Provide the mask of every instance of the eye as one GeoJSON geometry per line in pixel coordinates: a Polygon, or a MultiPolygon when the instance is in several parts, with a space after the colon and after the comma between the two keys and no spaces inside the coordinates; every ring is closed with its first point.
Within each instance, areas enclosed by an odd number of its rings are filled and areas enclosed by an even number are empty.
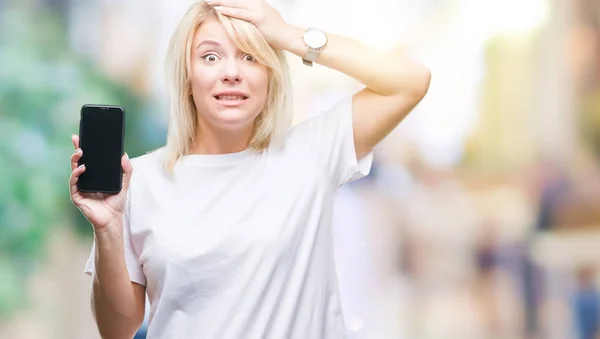
{"type": "Polygon", "coordinates": [[[204,60],[210,62],[214,62],[218,60],[218,56],[217,55],[213,53],[210,53],[200,57],[204,60]]]}
{"type": "Polygon", "coordinates": [[[257,61],[253,56],[249,54],[245,54],[243,58],[244,58],[245,61],[253,62],[257,61]]]}

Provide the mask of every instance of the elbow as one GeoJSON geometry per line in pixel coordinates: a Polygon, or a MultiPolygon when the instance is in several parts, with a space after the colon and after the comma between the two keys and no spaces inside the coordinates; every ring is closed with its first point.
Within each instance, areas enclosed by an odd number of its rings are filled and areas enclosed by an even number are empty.
{"type": "Polygon", "coordinates": [[[110,323],[106,322],[99,321],[96,319],[97,328],[99,333],[102,338],[115,338],[113,339],[121,338],[125,339],[134,337],[142,325],[142,321],[133,321],[130,319],[112,319],[110,323]]]}
{"type": "Polygon", "coordinates": [[[431,72],[428,68],[424,66],[420,66],[416,77],[414,89],[414,93],[419,99],[419,101],[424,98],[427,93],[428,93],[431,81],[431,72]]]}
{"type": "Polygon", "coordinates": [[[428,93],[431,81],[431,72],[427,67],[415,63],[408,74],[400,75],[396,77],[397,80],[399,76],[406,81],[397,82],[394,93],[404,100],[409,100],[410,102],[419,103],[426,95],[428,93]]]}
{"type": "Polygon", "coordinates": [[[97,326],[98,331],[102,338],[132,338],[143,324],[145,313],[144,315],[144,310],[138,310],[130,314],[126,314],[114,312],[109,312],[105,310],[98,309],[92,298],[92,314],[97,326]]]}

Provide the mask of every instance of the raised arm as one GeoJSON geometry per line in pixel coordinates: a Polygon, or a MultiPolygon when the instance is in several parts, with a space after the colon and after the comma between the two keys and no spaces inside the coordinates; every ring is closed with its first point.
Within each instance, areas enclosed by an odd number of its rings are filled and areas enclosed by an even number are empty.
{"type": "MultiPolygon", "coordinates": [[[[354,138],[357,158],[367,153],[396,127],[421,100],[427,92],[430,81],[430,72],[426,67],[406,59],[397,54],[384,52],[346,37],[327,33],[328,42],[316,61],[325,66],[343,73],[361,82],[366,88],[354,95],[352,107],[354,138]]],[[[306,50],[302,37],[305,30],[294,26],[288,26],[288,38],[284,40],[284,49],[301,57],[305,56],[306,50]]]]}
{"type": "MultiPolygon", "coordinates": [[[[361,82],[366,88],[354,96],[352,110],[356,152],[358,157],[368,152],[397,126],[422,99],[428,91],[431,76],[429,70],[424,66],[406,59],[396,53],[383,52],[352,39],[332,34],[327,34],[328,42],[315,62],[343,73],[361,82]]],[[[220,13],[252,22],[258,28],[269,43],[276,48],[286,50],[300,57],[306,55],[307,49],[302,37],[306,29],[293,26],[284,21],[279,12],[262,0],[207,0],[206,2],[214,6],[220,13]]]]}

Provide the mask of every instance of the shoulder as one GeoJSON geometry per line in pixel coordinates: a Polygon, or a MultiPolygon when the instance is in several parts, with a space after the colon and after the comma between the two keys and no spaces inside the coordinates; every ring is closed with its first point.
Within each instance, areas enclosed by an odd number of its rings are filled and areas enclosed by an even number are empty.
{"type": "Polygon", "coordinates": [[[151,197],[161,193],[168,181],[168,177],[163,169],[161,155],[163,152],[163,148],[160,148],[130,159],[133,167],[133,171],[129,188],[129,194],[132,208],[135,206],[143,206],[151,201],[151,197]]]}
{"type": "Polygon", "coordinates": [[[163,147],[147,152],[140,156],[135,157],[130,159],[135,171],[139,167],[143,168],[146,167],[153,167],[160,164],[160,156],[165,148],[163,147]]]}
{"type": "Polygon", "coordinates": [[[324,124],[333,123],[337,120],[346,115],[350,115],[352,110],[352,96],[343,96],[341,97],[335,96],[332,98],[324,100],[308,112],[306,118],[294,125],[290,131],[290,135],[305,133],[318,126],[324,124]]]}
{"type": "Polygon", "coordinates": [[[321,102],[307,113],[306,117],[292,126],[285,137],[286,144],[295,145],[317,144],[321,145],[329,139],[335,137],[336,132],[340,127],[344,127],[344,121],[351,119],[352,101],[352,96],[346,96],[340,97],[336,96],[321,102]]]}
{"type": "Polygon", "coordinates": [[[159,174],[163,172],[162,168],[161,155],[163,151],[163,147],[150,151],[149,151],[142,155],[137,157],[131,158],[131,163],[133,167],[132,181],[136,181],[143,180],[143,178],[154,177],[159,174]]]}

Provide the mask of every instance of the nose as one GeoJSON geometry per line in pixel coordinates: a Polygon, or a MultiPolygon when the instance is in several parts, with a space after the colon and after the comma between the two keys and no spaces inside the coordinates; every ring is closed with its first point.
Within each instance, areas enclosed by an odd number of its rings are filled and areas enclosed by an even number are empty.
{"type": "Polygon", "coordinates": [[[231,60],[231,59],[224,63],[224,69],[222,75],[221,81],[226,84],[234,84],[241,83],[242,79],[239,66],[236,60],[231,60]]]}

